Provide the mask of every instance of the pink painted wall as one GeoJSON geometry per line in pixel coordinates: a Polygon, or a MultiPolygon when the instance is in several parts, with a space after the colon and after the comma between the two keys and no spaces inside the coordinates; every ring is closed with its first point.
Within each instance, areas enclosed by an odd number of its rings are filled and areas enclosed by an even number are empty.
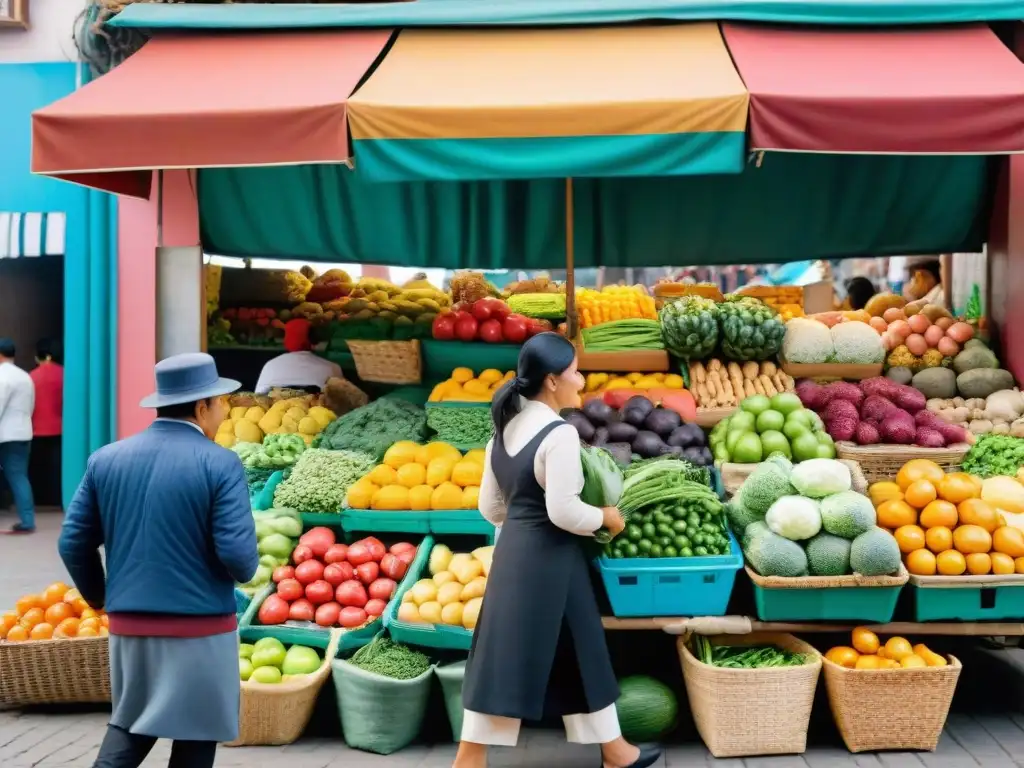
{"type": "MultiPolygon", "coordinates": [[[[121,197],[118,204],[118,358],[117,435],[119,439],[138,432],[151,424],[153,413],[140,407],[139,401],[154,390],[153,368],[156,362],[155,271],[155,248],[157,244],[157,197],[155,187],[149,200],[121,197]]],[[[166,171],[164,175],[163,204],[163,244],[167,246],[193,246],[199,243],[198,210],[194,184],[187,171],[166,171]]]]}

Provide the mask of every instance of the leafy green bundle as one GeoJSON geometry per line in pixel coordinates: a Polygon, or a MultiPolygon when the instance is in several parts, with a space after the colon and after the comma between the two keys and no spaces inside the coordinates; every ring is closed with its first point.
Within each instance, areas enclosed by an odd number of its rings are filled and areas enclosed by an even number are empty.
{"type": "Polygon", "coordinates": [[[712,644],[706,637],[695,635],[691,644],[694,655],[704,664],[723,668],[746,669],[772,668],[798,666],[808,663],[804,655],[784,650],[773,645],[761,646],[721,646],[712,644]]]}
{"type": "Polygon", "coordinates": [[[429,670],[431,665],[427,656],[402,645],[395,643],[381,634],[367,645],[357,651],[349,661],[353,664],[368,672],[397,680],[409,680],[419,677],[429,670]]]}
{"type": "Polygon", "coordinates": [[[393,443],[401,441],[426,442],[427,425],[425,409],[400,399],[391,397],[384,397],[340,417],[328,425],[318,437],[317,447],[330,450],[347,450],[367,454],[379,462],[393,443]]]}

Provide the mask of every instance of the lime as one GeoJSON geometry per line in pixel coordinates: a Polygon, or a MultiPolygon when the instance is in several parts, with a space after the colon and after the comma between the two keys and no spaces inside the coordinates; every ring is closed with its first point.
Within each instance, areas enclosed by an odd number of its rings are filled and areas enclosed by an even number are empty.
{"type": "Polygon", "coordinates": [[[809,427],[805,424],[798,421],[787,420],[782,429],[783,434],[792,442],[803,435],[807,435],[814,439],[809,427]]]}
{"type": "Polygon", "coordinates": [[[773,396],[770,401],[770,407],[774,410],[786,415],[802,409],[802,404],[799,398],[795,393],[789,392],[783,392],[773,396]]]}
{"type": "Polygon", "coordinates": [[[741,430],[733,430],[728,433],[724,444],[726,449],[730,455],[734,453],[736,444],[743,435],[753,432],[752,427],[751,429],[741,430]]]}
{"type": "Polygon", "coordinates": [[[792,444],[793,457],[799,462],[819,457],[819,443],[814,434],[805,430],[803,433],[798,435],[792,439],[792,444]]]}
{"type": "Polygon", "coordinates": [[[738,431],[745,432],[754,431],[757,413],[742,411],[738,411],[733,414],[729,421],[728,432],[738,431]]]}
{"type": "Polygon", "coordinates": [[[818,448],[817,458],[834,459],[836,456],[836,451],[833,443],[819,443],[818,448]]]}
{"type": "Polygon", "coordinates": [[[795,423],[803,425],[809,429],[813,429],[814,423],[811,417],[812,412],[802,408],[791,412],[786,415],[786,424],[795,423]]]}
{"type": "Polygon", "coordinates": [[[787,458],[791,458],[792,454],[789,442],[785,435],[781,432],[776,430],[768,430],[761,434],[762,451],[765,456],[769,456],[774,453],[780,453],[787,458]]]}
{"type": "MultiPolygon", "coordinates": [[[[731,453],[733,461],[739,463],[757,463],[761,461],[763,455],[762,440],[756,433],[743,433],[735,443],[734,449],[731,453]]],[[[784,436],[778,433],[781,438],[785,440],[784,436]]]]}
{"type": "Polygon", "coordinates": [[[765,410],[758,415],[756,419],[756,426],[758,433],[762,434],[768,431],[778,431],[782,430],[785,423],[785,418],[783,414],[774,410],[765,410]]]}
{"type": "MultiPolygon", "coordinates": [[[[742,400],[740,404],[741,412],[746,412],[756,416],[770,408],[771,404],[769,398],[764,395],[753,395],[742,400]]],[[[734,414],[734,418],[739,414],[734,414]]]]}

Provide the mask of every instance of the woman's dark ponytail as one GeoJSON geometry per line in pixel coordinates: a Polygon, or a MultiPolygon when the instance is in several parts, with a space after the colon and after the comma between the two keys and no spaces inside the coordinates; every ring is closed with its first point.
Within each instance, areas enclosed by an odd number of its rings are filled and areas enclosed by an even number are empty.
{"type": "Polygon", "coordinates": [[[505,427],[521,410],[520,398],[533,399],[540,393],[547,376],[561,374],[571,366],[576,356],[575,346],[564,337],[555,333],[547,332],[534,336],[525,343],[518,357],[517,376],[503,385],[493,397],[491,411],[497,440],[502,439],[505,427]]]}

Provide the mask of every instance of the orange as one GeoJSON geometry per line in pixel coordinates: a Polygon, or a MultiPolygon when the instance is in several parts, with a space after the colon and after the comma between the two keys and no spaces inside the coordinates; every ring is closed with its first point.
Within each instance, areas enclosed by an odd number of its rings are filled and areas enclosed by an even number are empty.
{"type": "Polygon", "coordinates": [[[885,645],[886,658],[891,659],[896,661],[900,661],[907,656],[912,655],[913,652],[911,644],[903,637],[896,636],[889,639],[885,645]]]}
{"type": "Polygon", "coordinates": [[[855,650],[862,654],[876,654],[880,646],[880,642],[878,636],[873,632],[865,627],[857,627],[852,632],[852,643],[855,650]]]}
{"type": "Polygon", "coordinates": [[[37,624],[31,628],[29,636],[31,640],[42,640],[51,639],[54,631],[53,625],[45,622],[37,624]]]}
{"type": "Polygon", "coordinates": [[[8,612],[0,616],[0,633],[5,633],[13,626],[17,625],[19,616],[12,612],[8,612]]]}
{"type": "Polygon", "coordinates": [[[61,621],[74,615],[73,609],[69,604],[62,602],[58,602],[47,608],[45,612],[45,621],[53,626],[57,626],[61,621]]]}
{"type": "Polygon", "coordinates": [[[108,627],[104,626],[101,626],[99,633],[100,638],[101,637],[105,637],[109,636],[109,631],[108,627]]]}
{"type": "Polygon", "coordinates": [[[1015,569],[1015,573],[1024,575],[1024,557],[1019,557],[1014,559],[1015,569]]]}
{"type": "Polygon", "coordinates": [[[43,606],[45,608],[63,600],[69,589],[67,585],[61,582],[56,582],[47,587],[42,594],[43,606]]]}
{"type": "Polygon", "coordinates": [[[967,555],[965,559],[966,563],[967,571],[970,575],[986,575],[990,573],[992,568],[992,562],[990,556],[986,553],[972,553],[967,555]]]}
{"type": "Polygon", "coordinates": [[[964,555],[955,550],[948,550],[938,554],[936,557],[938,575],[954,576],[963,574],[966,569],[966,561],[964,555]]]}
{"type": "Polygon", "coordinates": [[[914,482],[905,490],[904,499],[908,504],[917,509],[922,509],[932,502],[937,498],[937,492],[935,486],[928,480],[922,479],[914,482]]]}
{"type": "Polygon", "coordinates": [[[919,523],[923,528],[928,529],[935,527],[946,527],[951,529],[958,524],[958,511],[955,505],[947,501],[938,499],[926,505],[920,515],[919,523]]]}
{"type": "Polygon", "coordinates": [[[64,620],[57,625],[54,631],[54,638],[73,638],[77,636],[79,620],[73,617],[64,620]]]}
{"type": "Polygon", "coordinates": [[[893,530],[905,525],[912,525],[917,523],[917,511],[904,500],[888,500],[879,505],[876,511],[878,525],[893,530]]]}
{"type": "Polygon", "coordinates": [[[913,647],[915,655],[923,659],[929,667],[943,667],[948,665],[947,660],[942,656],[936,653],[923,644],[918,644],[913,647]]]}
{"type": "Polygon", "coordinates": [[[905,564],[909,572],[914,575],[925,576],[935,575],[937,570],[937,560],[935,554],[927,549],[918,549],[905,555],[905,564]]]}
{"type": "Polygon", "coordinates": [[[896,480],[899,487],[905,492],[913,483],[923,480],[927,481],[934,486],[941,482],[945,476],[943,469],[933,461],[922,459],[914,459],[905,463],[898,473],[896,480]]]}
{"type": "Polygon", "coordinates": [[[852,648],[844,646],[837,646],[829,650],[826,654],[826,658],[830,661],[841,666],[853,669],[860,655],[852,648]]]}
{"type": "Polygon", "coordinates": [[[924,668],[928,666],[925,660],[921,657],[915,654],[911,654],[906,656],[899,661],[902,668],[924,668]]]}
{"type": "Polygon", "coordinates": [[[997,552],[1005,554],[1011,557],[1019,557],[1024,556],[1024,532],[1015,527],[1005,525],[995,529],[993,533],[993,549],[997,552]]]}
{"type": "Polygon", "coordinates": [[[8,642],[23,642],[29,640],[29,631],[24,626],[18,625],[11,628],[8,632],[5,639],[8,642]]]}
{"type": "Polygon", "coordinates": [[[95,618],[99,616],[98,612],[91,608],[87,608],[81,612],[78,618],[84,619],[95,618]]]}
{"type": "Polygon", "coordinates": [[[988,553],[992,547],[992,536],[986,529],[980,526],[971,524],[962,524],[953,531],[955,549],[963,554],[980,553],[988,553]]]}
{"type": "Polygon", "coordinates": [[[969,499],[962,502],[957,506],[960,525],[976,525],[983,528],[990,533],[994,531],[999,524],[999,516],[996,510],[988,503],[980,499],[969,499]]]}
{"type": "Polygon", "coordinates": [[[64,600],[65,602],[72,603],[76,600],[82,599],[80,591],[76,588],[71,588],[65,593],[64,600]]]}
{"type": "Polygon", "coordinates": [[[85,630],[93,630],[97,632],[100,628],[101,624],[98,617],[93,617],[95,618],[81,619],[78,626],[78,630],[79,636],[85,630]]]}
{"type": "Polygon", "coordinates": [[[967,473],[952,473],[945,476],[938,484],[937,489],[940,498],[954,504],[959,504],[968,499],[979,497],[981,489],[967,473]]]}
{"type": "Polygon", "coordinates": [[[20,618],[24,616],[30,609],[38,607],[42,608],[42,598],[37,595],[26,595],[16,601],[15,610],[20,618]]]}
{"type": "Polygon", "coordinates": [[[99,637],[99,630],[95,628],[90,627],[88,628],[80,628],[77,634],[77,638],[90,638],[99,637]]]}
{"type": "Polygon", "coordinates": [[[19,622],[23,627],[30,628],[37,624],[42,623],[45,617],[43,609],[35,606],[25,613],[21,618],[19,622]]]}
{"type": "Polygon", "coordinates": [[[904,554],[925,548],[925,533],[923,529],[916,525],[905,525],[896,529],[894,536],[898,544],[900,549],[904,554]]]}
{"type": "Polygon", "coordinates": [[[903,499],[903,491],[895,482],[889,481],[880,481],[872,484],[868,489],[868,495],[875,506],[885,501],[892,499],[903,499]]]}
{"type": "Polygon", "coordinates": [[[856,660],[855,669],[862,670],[877,670],[883,668],[884,659],[872,654],[873,655],[862,655],[856,660]]]}
{"type": "Polygon", "coordinates": [[[936,526],[927,530],[925,535],[926,545],[929,550],[936,554],[953,548],[953,534],[951,528],[942,526],[936,526]]]}
{"type": "Polygon", "coordinates": [[[101,620],[101,625],[106,628],[110,627],[109,626],[109,616],[105,613],[103,613],[100,618],[101,620]]]}
{"type": "Polygon", "coordinates": [[[992,573],[996,575],[1009,575],[1015,573],[1015,566],[1014,559],[1009,555],[999,552],[990,553],[992,573]]]}

